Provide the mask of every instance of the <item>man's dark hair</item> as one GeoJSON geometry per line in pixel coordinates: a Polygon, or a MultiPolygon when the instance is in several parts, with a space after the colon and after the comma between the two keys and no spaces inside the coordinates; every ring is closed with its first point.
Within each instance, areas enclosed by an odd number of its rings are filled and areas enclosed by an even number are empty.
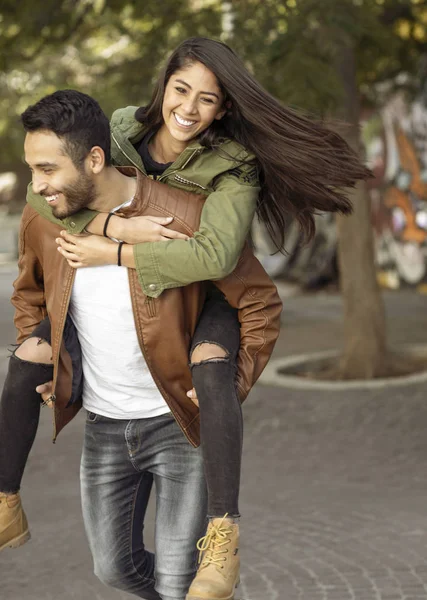
{"type": "Polygon", "coordinates": [[[109,121],[96,100],[81,92],[74,90],[60,90],[52,94],[44,97],[35,104],[28,107],[21,115],[21,119],[26,132],[33,132],[41,130],[51,131],[63,140],[65,150],[76,166],[80,168],[92,147],[98,146],[104,151],[106,164],[111,165],[111,149],[109,121]]]}

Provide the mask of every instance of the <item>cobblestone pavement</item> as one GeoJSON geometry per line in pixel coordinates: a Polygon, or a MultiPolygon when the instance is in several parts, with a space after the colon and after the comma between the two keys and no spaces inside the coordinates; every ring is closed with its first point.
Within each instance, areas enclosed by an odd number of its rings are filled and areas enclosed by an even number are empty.
{"type": "MultiPolygon", "coordinates": [[[[258,385],[245,406],[246,430],[241,500],[242,520],[242,557],[243,571],[241,595],[245,600],[427,600],[427,408],[425,386],[358,392],[319,392],[281,389],[258,385]]],[[[20,549],[0,553],[0,600],[118,600],[132,597],[103,586],[94,577],[81,520],[79,501],[78,469],[83,419],[76,419],[61,435],[56,445],[50,443],[50,414],[45,411],[25,478],[23,496],[33,533],[32,541],[20,549]]],[[[338,296],[318,295],[286,299],[283,331],[276,355],[333,348],[340,344],[340,305],[338,296]]],[[[426,298],[403,292],[386,296],[391,339],[394,344],[427,341],[426,298]]],[[[5,300],[0,298],[1,345],[5,346],[13,331],[9,323],[11,311],[5,300]]],[[[0,296],[7,298],[11,274],[0,273],[0,296]]],[[[3,358],[0,362],[3,377],[5,362],[3,358]]]]}

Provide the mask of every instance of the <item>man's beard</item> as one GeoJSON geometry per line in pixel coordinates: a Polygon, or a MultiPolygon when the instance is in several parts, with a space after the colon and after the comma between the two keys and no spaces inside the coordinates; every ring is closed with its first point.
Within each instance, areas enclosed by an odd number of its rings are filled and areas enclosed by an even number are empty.
{"type": "Polygon", "coordinates": [[[61,219],[74,215],[82,209],[87,207],[95,201],[96,197],[95,185],[89,176],[82,170],[76,178],[75,182],[63,187],[61,191],[65,201],[65,208],[61,208],[60,206],[52,207],[52,212],[55,217],[61,219]]]}

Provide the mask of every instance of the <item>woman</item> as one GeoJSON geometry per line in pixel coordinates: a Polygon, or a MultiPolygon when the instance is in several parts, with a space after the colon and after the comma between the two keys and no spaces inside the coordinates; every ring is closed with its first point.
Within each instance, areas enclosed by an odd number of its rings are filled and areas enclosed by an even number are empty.
{"type": "MultiPolygon", "coordinates": [[[[137,270],[142,288],[148,299],[157,297],[165,289],[203,280],[214,280],[227,276],[236,265],[255,213],[265,222],[278,247],[282,246],[285,221],[294,216],[309,238],[314,232],[313,214],[318,210],[350,212],[350,204],[340,188],[352,185],[369,174],[339,135],[283,107],[267,93],[246,70],[242,62],[225,44],[204,38],[193,38],[180,45],[172,55],[160,77],[148,106],[136,110],[132,107],[115,112],[112,122],[113,160],[118,165],[132,165],[169,185],[205,195],[206,199],[198,232],[190,240],[173,239],[173,233],[145,217],[126,220],[116,216],[96,215],[88,211],[64,220],[67,229],[78,233],[84,230],[97,235],[82,238],[66,234],[59,241],[59,250],[73,267],[117,263],[117,244],[101,234],[129,243],[121,248],[121,264],[137,270]]],[[[211,519],[206,537],[198,543],[204,557],[186,598],[231,598],[239,576],[238,554],[227,550],[238,549],[238,499],[242,435],[242,424],[239,396],[234,380],[239,339],[239,326],[236,314],[212,287],[193,340],[190,356],[194,387],[200,407],[202,444],[209,498],[209,515],[211,519]]],[[[45,199],[30,195],[29,202],[45,217],[55,220],[45,199]]]]}

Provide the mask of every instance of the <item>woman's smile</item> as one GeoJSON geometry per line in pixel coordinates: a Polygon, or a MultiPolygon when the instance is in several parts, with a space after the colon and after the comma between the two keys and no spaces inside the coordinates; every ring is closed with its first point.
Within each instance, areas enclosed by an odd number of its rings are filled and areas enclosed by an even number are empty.
{"type": "Polygon", "coordinates": [[[188,128],[194,125],[198,121],[194,120],[185,119],[179,115],[175,112],[173,114],[178,125],[185,128],[188,128]]]}

